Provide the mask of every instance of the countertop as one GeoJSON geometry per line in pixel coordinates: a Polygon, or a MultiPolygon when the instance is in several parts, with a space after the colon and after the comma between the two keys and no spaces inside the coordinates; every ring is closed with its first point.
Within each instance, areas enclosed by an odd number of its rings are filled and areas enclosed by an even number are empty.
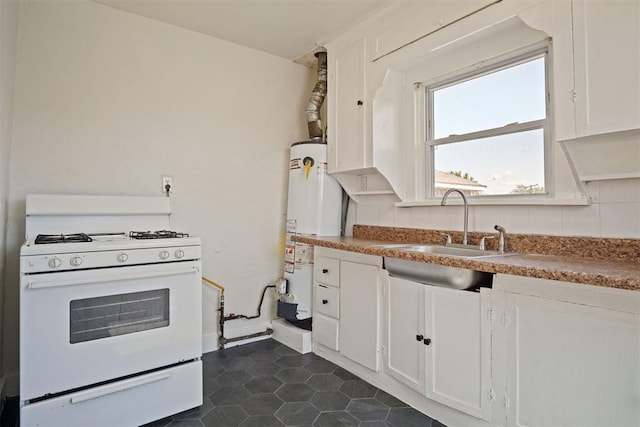
{"type": "Polygon", "coordinates": [[[432,244],[436,242],[427,242],[423,239],[407,243],[406,238],[395,240],[387,235],[385,239],[373,239],[361,237],[339,237],[305,236],[298,235],[292,239],[297,242],[372,255],[392,257],[420,261],[449,266],[467,268],[492,273],[498,273],[554,280],[623,289],[640,291],[640,262],[634,258],[609,258],[600,258],[554,255],[545,255],[530,253],[508,253],[504,255],[486,256],[479,258],[464,258],[432,254],[409,252],[391,248],[384,248],[379,246],[400,243],[432,244]]]}

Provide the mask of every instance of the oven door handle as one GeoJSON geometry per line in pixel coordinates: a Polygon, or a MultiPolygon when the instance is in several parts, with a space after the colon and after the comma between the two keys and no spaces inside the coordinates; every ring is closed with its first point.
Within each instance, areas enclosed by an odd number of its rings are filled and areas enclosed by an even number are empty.
{"type": "Polygon", "coordinates": [[[122,381],[115,384],[106,385],[98,388],[78,393],[71,397],[71,403],[76,404],[90,400],[103,397],[109,395],[163,380],[171,378],[171,373],[159,373],[157,374],[152,374],[139,378],[135,378],[122,381]]]}
{"type": "Polygon", "coordinates": [[[99,277],[81,278],[77,278],[66,280],[53,281],[31,282],[27,283],[27,289],[39,289],[68,286],[94,284],[99,283],[119,281],[142,279],[175,275],[189,274],[196,273],[200,271],[199,267],[192,266],[160,271],[155,271],[143,273],[115,274],[112,273],[103,275],[99,277]]]}

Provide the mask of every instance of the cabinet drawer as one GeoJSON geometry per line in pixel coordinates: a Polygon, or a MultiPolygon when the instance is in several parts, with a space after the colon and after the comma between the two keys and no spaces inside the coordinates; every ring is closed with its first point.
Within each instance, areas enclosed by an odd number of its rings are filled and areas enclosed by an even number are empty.
{"type": "Polygon", "coordinates": [[[337,287],[339,286],[339,276],[340,278],[339,269],[339,260],[335,259],[318,256],[315,261],[314,268],[314,280],[321,283],[337,287]]]}
{"type": "Polygon", "coordinates": [[[321,344],[333,350],[338,351],[338,320],[330,318],[321,314],[317,314],[313,320],[313,339],[315,343],[321,344]]]}
{"type": "Polygon", "coordinates": [[[339,318],[339,289],[334,287],[328,286],[320,283],[316,283],[315,296],[315,306],[316,312],[321,313],[334,318],[339,318]]]}

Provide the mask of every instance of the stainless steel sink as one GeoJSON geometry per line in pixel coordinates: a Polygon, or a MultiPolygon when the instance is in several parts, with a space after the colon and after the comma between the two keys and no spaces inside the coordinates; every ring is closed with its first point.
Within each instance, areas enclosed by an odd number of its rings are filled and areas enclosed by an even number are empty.
{"type": "MultiPolygon", "coordinates": [[[[488,287],[492,285],[493,274],[464,268],[446,266],[424,262],[384,256],[384,265],[390,275],[432,285],[464,290],[476,289],[480,287],[488,287]]],[[[417,253],[423,253],[463,258],[474,258],[501,255],[499,252],[482,250],[473,248],[463,247],[432,245],[386,245],[384,248],[417,253]]]]}
{"type": "Polygon", "coordinates": [[[481,250],[474,248],[455,246],[427,245],[389,245],[385,247],[409,252],[426,253],[466,258],[469,257],[475,258],[476,257],[501,255],[496,251],[481,250]]]}

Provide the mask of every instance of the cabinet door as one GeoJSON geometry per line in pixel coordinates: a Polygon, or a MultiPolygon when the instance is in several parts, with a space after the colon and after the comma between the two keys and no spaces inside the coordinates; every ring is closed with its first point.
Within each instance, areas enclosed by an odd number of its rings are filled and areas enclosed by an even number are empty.
{"type": "Polygon", "coordinates": [[[576,131],[578,137],[596,134],[640,128],[640,3],[636,0],[623,0],[612,2],[608,0],[573,0],[574,26],[574,43],[576,114],[576,131]]]}
{"type": "Polygon", "coordinates": [[[426,393],[427,397],[477,417],[482,415],[481,410],[483,402],[482,363],[489,363],[489,356],[483,353],[483,348],[490,348],[489,342],[483,343],[482,328],[483,324],[480,293],[428,286],[425,289],[425,338],[431,340],[426,349],[427,354],[426,379],[426,393]]]}
{"type": "Polygon", "coordinates": [[[390,277],[387,293],[387,361],[386,370],[389,375],[420,392],[424,392],[424,331],[422,313],[423,292],[425,285],[394,277],[390,277]]]}
{"type": "Polygon", "coordinates": [[[330,64],[333,68],[333,78],[329,82],[329,92],[330,96],[329,109],[330,124],[328,145],[328,149],[330,161],[328,167],[329,173],[360,169],[364,167],[366,162],[365,131],[365,116],[367,104],[364,98],[365,88],[365,39],[360,39],[337,52],[330,64]]]}
{"type": "Polygon", "coordinates": [[[378,282],[379,268],[375,266],[345,261],[340,262],[340,303],[339,342],[341,354],[356,362],[374,371],[378,371],[378,282]]]}
{"type": "Polygon", "coordinates": [[[640,316],[578,304],[508,293],[506,297],[506,383],[507,425],[524,426],[640,426],[640,316]]]}

